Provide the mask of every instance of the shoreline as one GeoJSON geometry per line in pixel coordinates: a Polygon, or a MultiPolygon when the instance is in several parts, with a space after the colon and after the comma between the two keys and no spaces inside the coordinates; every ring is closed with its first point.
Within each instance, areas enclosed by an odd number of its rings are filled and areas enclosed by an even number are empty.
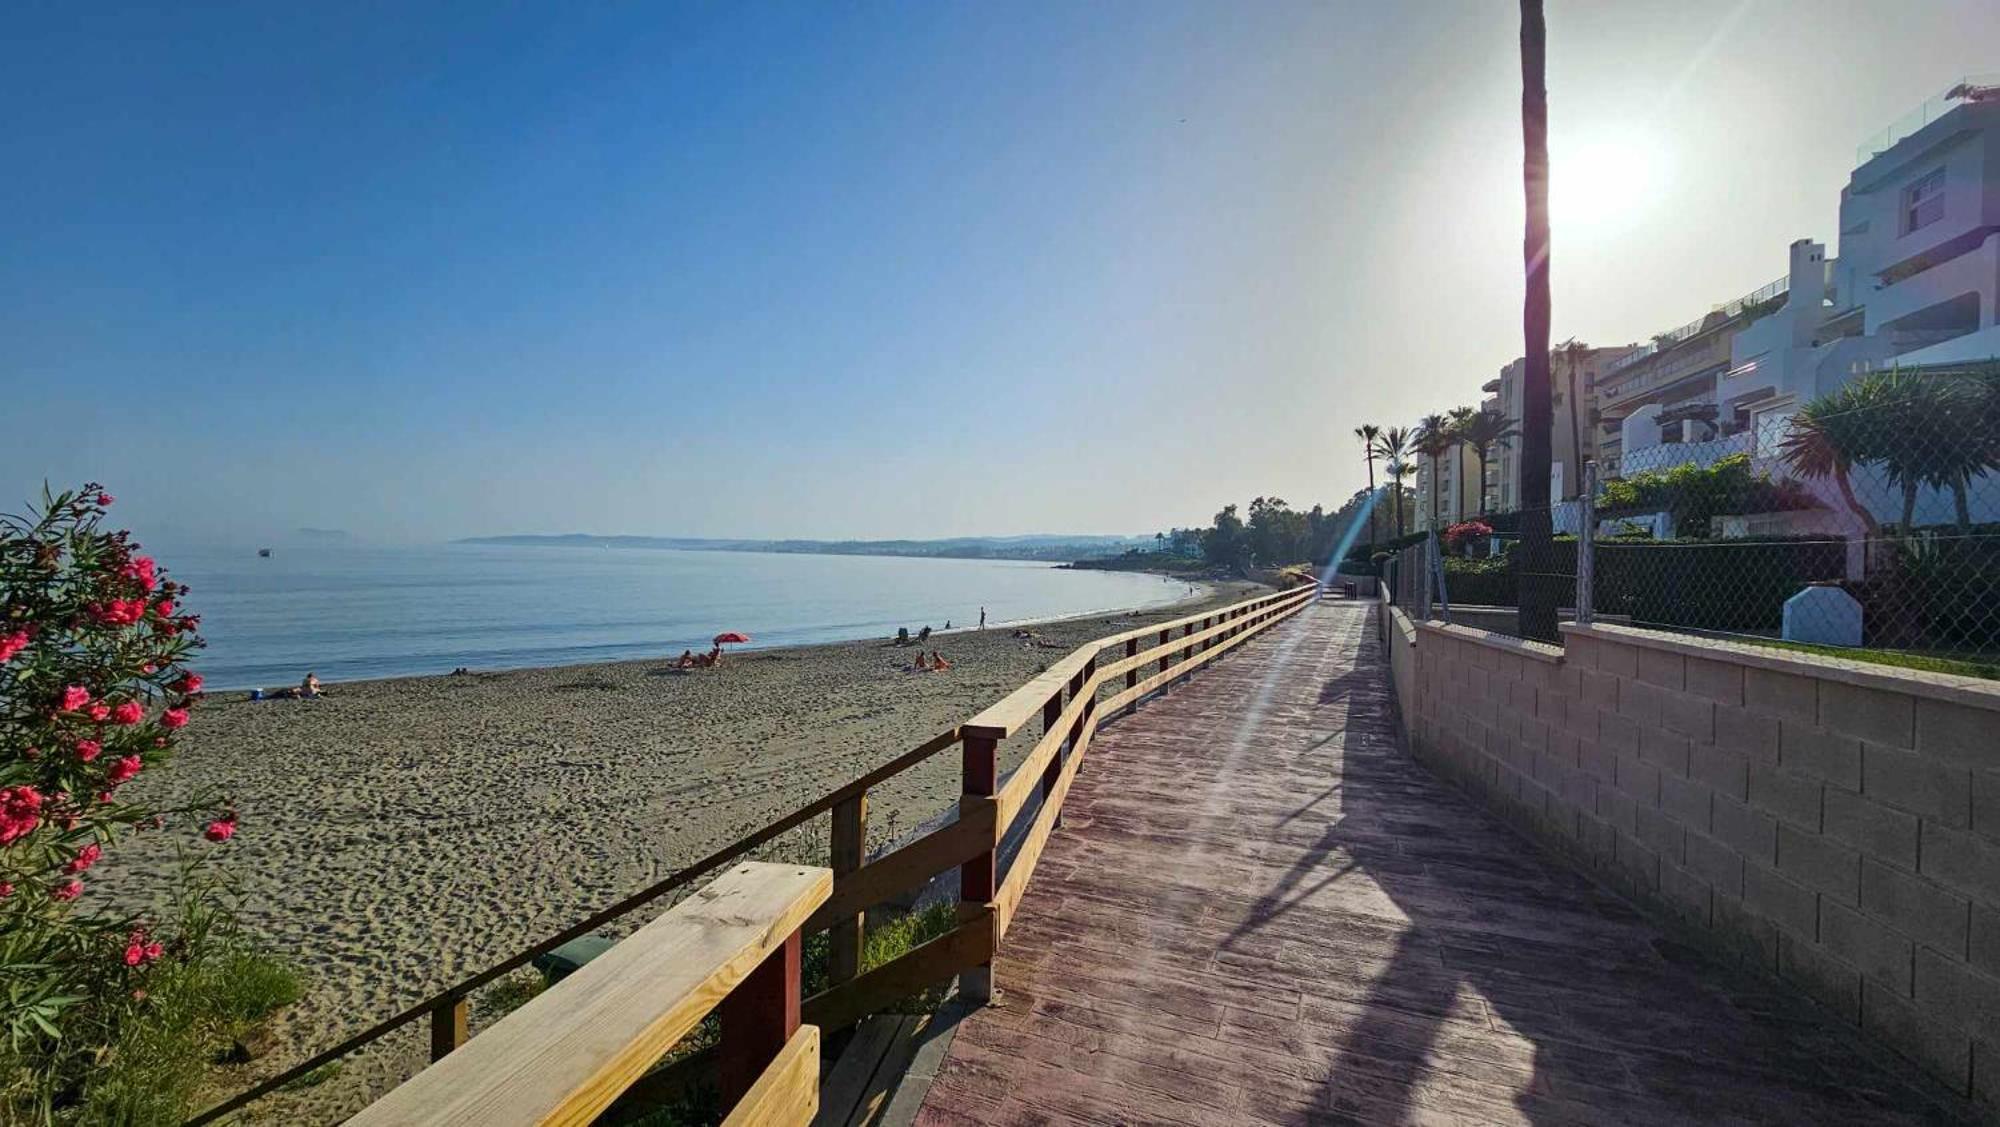
{"type": "MultiPolygon", "coordinates": [[[[308,976],[307,996],[278,1020],[271,1054],[228,1075],[234,1092],[766,825],[970,717],[1088,639],[1243,599],[1262,585],[1219,582],[1173,604],[935,632],[922,649],[944,651],[954,668],[934,675],[905,672],[914,650],[882,637],[733,651],[719,669],[671,671],[671,657],[341,682],[320,700],[251,702],[241,693],[211,694],[197,711],[172,769],[134,780],[135,798],[167,807],[205,788],[231,795],[241,812],[241,832],[217,854],[242,885],[245,927],[308,976]]],[[[338,1075],[315,1087],[259,1101],[275,1122],[335,1122],[423,1066],[423,1031],[415,1026],[353,1056],[338,1075]]],[[[868,848],[880,848],[950,807],[959,789],[957,756],[944,753],[871,789],[868,848]]],[[[142,893],[169,887],[177,834],[137,835],[105,862],[88,895],[102,907],[143,911],[142,893]]],[[[760,855],[825,863],[825,816],[759,851],[760,855]]],[[[1002,770],[1016,766],[1034,741],[1029,732],[1001,746],[1002,770]]]]}

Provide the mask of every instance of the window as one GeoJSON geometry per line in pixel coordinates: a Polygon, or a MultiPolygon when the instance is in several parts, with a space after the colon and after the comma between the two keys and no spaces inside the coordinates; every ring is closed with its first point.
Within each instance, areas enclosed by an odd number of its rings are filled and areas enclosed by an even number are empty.
{"type": "Polygon", "coordinates": [[[1943,218],[1944,212],[1943,202],[1944,168],[1938,168],[1920,178],[1904,190],[1904,233],[1908,234],[1943,218]]]}

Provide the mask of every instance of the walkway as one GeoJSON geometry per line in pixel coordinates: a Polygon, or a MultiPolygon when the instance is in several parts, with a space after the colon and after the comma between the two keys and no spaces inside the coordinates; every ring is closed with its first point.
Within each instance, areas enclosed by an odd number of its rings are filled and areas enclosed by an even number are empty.
{"type": "Polygon", "coordinates": [[[1668,941],[1622,901],[1542,857],[1418,767],[1397,744],[1392,697],[1364,606],[1331,602],[1309,611],[1099,735],[995,969],[1003,1001],[962,1023],[919,1115],[919,1123],[1724,1123],[1873,1124],[1949,1121],[1938,1105],[1804,1004],[1668,941]]]}

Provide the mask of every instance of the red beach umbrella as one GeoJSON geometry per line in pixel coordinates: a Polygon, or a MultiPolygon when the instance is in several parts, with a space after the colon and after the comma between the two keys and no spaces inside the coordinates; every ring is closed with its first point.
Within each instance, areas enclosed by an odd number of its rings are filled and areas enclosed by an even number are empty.
{"type": "Polygon", "coordinates": [[[752,640],[748,635],[732,631],[717,635],[713,640],[714,644],[718,646],[725,644],[738,643],[747,643],[752,640]]]}

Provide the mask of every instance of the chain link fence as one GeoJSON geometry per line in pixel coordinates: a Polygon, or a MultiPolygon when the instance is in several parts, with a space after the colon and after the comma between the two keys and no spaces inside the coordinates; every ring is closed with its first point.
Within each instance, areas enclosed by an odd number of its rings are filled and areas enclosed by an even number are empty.
{"type": "Polygon", "coordinates": [[[1850,656],[1984,676],[2000,675],[2000,369],[1868,373],[1795,410],[1724,421],[1713,404],[1691,404],[1651,411],[1616,462],[1586,468],[1586,492],[1540,512],[1489,513],[1445,525],[1432,541],[1400,550],[1393,563],[1392,597],[1412,613],[1513,634],[1542,635],[1519,627],[1523,599],[1556,606],[1559,621],[1591,620],[1844,652],[1850,656]],[[1537,561],[1522,532],[1544,518],[1552,529],[1547,558],[1537,561]]]}

